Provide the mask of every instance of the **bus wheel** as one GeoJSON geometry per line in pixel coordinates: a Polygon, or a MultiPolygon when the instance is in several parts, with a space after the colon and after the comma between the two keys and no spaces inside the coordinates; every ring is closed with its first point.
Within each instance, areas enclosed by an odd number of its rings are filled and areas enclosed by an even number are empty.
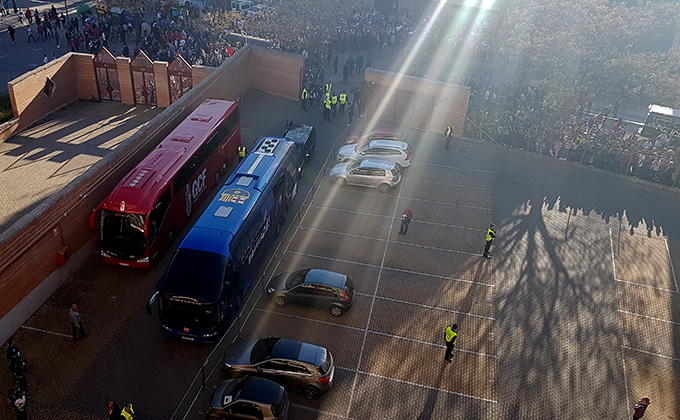
{"type": "Polygon", "coordinates": [[[287,304],[286,303],[284,298],[279,296],[279,297],[276,298],[274,302],[278,307],[283,307],[287,304]]]}

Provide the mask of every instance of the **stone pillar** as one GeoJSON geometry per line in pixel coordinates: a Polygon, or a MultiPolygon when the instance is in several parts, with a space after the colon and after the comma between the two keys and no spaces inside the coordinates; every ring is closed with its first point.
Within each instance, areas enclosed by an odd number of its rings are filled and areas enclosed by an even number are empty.
{"type": "Polygon", "coordinates": [[[153,62],[154,78],[156,89],[157,102],[158,106],[166,108],[171,105],[169,80],[168,75],[168,62],[160,61],[153,62]]]}
{"type": "Polygon", "coordinates": [[[118,75],[121,98],[122,103],[127,104],[134,104],[134,92],[130,65],[131,59],[124,57],[116,57],[116,63],[118,75]]]}

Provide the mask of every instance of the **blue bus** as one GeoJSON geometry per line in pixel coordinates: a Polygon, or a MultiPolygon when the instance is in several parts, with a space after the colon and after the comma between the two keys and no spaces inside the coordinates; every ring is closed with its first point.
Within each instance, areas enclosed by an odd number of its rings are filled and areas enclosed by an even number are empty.
{"type": "Polygon", "coordinates": [[[218,341],[237,316],[261,265],[266,249],[277,237],[285,221],[289,206],[297,191],[298,154],[294,142],[283,138],[263,137],[235,170],[179,245],[164,275],[158,283],[156,292],[147,305],[147,311],[151,313],[152,305],[156,302],[162,328],[169,336],[193,341],[210,342],[218,341]]]}

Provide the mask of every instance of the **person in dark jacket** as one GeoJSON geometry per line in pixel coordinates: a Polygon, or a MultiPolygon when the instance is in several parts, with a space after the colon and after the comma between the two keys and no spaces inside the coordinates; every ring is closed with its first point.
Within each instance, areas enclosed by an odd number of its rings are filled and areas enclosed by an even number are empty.
{"type": "Polygon", "coordinates": [[[406,235],[408,230],[408,227],[412,218],[413,218],[413,214],[409,207],[406,207],[406,208],[403,212],[402,216],[400,229],[399,234],[402,235],[406,235]]]}
{"type": "Polygon", "coordinates": [[[115,402],[111,401],[108,404],[108,419],[111,420],[122,420],[121,411],[120,407],[115,403],[115,402]]]}
{"type": "Polygon", "coordinates": [[[650,399],[646,397],[641,399],[634,407],[634,411],[633,420],[637,420],[642,419],[647,408],[650,403],[650,399]]]}

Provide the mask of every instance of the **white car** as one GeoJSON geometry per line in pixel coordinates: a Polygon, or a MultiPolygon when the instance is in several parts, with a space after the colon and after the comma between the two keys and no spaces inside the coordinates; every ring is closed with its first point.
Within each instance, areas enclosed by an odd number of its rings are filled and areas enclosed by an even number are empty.
{"type": "Polygon", "coordinates": [[[347,184],[370,187],[377,187],[381,192],[386,193],[392,188],[397,186],[401,179],[401,173],[398,165],[392,162],[379,161],[366,159],[341,163],[334,166],[329,173],[330,178],[337,186],[343,186],[347,184]]]}
{"type": "Polygon", "coordinates": [[[337,162],[344,162],[362,159],[368,159],[377,160],[395,163],[402,167],[407,167],[411,165],[412,153],[408,143],[394,140],[382,140],[373,140],[366,144],[348,145],[342,146],[337,153],[337,162]]]}

